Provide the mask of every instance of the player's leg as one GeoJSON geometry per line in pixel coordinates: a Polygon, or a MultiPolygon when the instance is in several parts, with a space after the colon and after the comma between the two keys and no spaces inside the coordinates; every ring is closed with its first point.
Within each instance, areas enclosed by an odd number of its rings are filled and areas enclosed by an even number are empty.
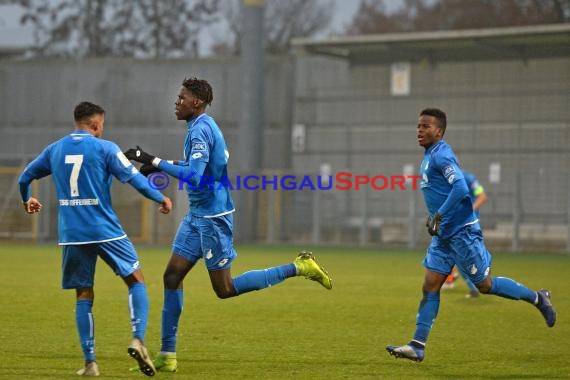
{"type": "MultiPolygon", "coordinates": [[[[163,372],[176,372],[178,368],[177,363],[176,350],[178,326],[183,306],[183,280],[194,264],[187,260],[177,252],[172,254],[166,268],[163,276],[164,292],[161,327],[161,346],[159,354],[154,358],[153,363],[156,370],[163,372]]],[[[139,367],[131,368],[132,371],[138,371],[139,367]]]]}
{"type": "Polygon", "coordinates": [[[149,301],[144,282],[144,278],[141,270],[137,269],[135,272],[123,278],[124,281],[128,287],[128,304],[132,327],[133,339],[127,350],[130,356],[137,361],[139,370],[147,376],[154,376],[156,370],[147,349],[144,344],[145,337],[148,319],[149,301]]]}
{"type": "Polygon", "coordinates": [[[154,363],[157,370],[165,372],[177,372],[177,367],[176,349],[177,343],[177,335],[179,322],[183,307],[183,281],[188,272],[193,268],[195,262],[190,262],[180,252],[173,252],[168,263],[163,276],[164,288],[164,292],[161,329],[161,345],[160,352],[155,359],[154,363]]]}
{"type": "MultiPolygon", "coordinates": [[[[299,276],[303,276],[311,280],[318,282],[327,289],[332,289],[332,281],[330,276],[326,270],[317,263],[312,253],[303,250],[292,263],[258,270],[252,270],[244,273],[232,279],[229,268],[222,270],[210,270],[210,277],[214,288],[219,298],[227,298],[246,293],[251,291],[264,289],[280,283],[289,278],[299,276]]],[[[231,261],[226,264],[229,266],[231,261]]]]}
{"type": "Polygon", "coordinates": [[[212,286],[217,296],[223,299],[232,297],[255,290],[263,289],[279,283],[289,277],[296,276],[296,270],[293,264],[259,270],[255,270],[244,273],[233,279],[231,275],[231,265],[237,254],[233,246],[233,214],[212,218],[195,218],[194,222],[200,233],[202,245],[200,247],[208,270],[212,286]]]}
{"type": "Polygon", "coordinates": [[[166,372],[176,372],[178,368],[176,355],[177,335],[179,322],[183,307],[183,280],[196,263],[201,258],[200,245],[200,237],[196,228],[191,225],[192,216],[188,215],[181,221],[172,245],[172,253],[163,275],[164,292],[161,327],[161,346],[160,351],[154,361],[155,368],[159,371],[166,372]]]}
{"type": "Polygon", "coordinates": [[[448,275],[452,270],[454,263],[452,258],[437,237],[432,239],[425,258],[422,263],[426,268],[424,283],[422,287],[423,296],[420,303],[416,319],[416,329],[412,339],[409,343],[401,346],[396,346],[390,345],[386,347],[387,351],[392,355],[398,358],[404,358],[416,361],[422,361],[424,357],[424,352],[428,337],[434,322],[438,314],[440,301],[440,290],[448,275]]]}
{"type": "Polygon", "coordinates": [[[99,376],[100,372],[95,357],[94,332],[94,320],[92,310],[94,295],[93,287],[81,288],[76,289],[76,324],[80,339],[81,346],[85,360],[85,367],[78,370],[76,373],[81,376],[99,376]]]}
{"type": "Polygon", "coordinates": [[[523,300],[535,306],[541,313],[548,327],[553,327],[556,321],[556,310],[552,303],[550,291],[543,289],[536,291],[530,289],[524,285],[506,277],[493,277],[489,275],[481,282],[477,284],[479,291],[484,294],[493,294],[505,298],[515,300],[523,300]]]}
{"type": "Polygon", "coordinates": [[[463,272],[467,274],[473,283],[475,283],[479,291],[484,294],[492,294],[505,298],[515,300],[523,300],[536,306],[542,314],[548,326],[552,327],[556,320],[556,312],[550,300],[550,292],[543,290],[537,292],[512,279],[504,277],[492,277],[490,274],[491,256],[484,243],[482,233],[478,228],[467,227],[463,236],[464,246],[460,249],[466,253],[465,257],[458,260],[458,265],[460,265],[463,272]]]}
{"type": "Polygon", "coordinates": [[[154,376],[155,369],[145,346],[144,342],[148,320],[149,306],[149,301],[143,276],[140,266],[140,262],[134,246],[128,238],[115,240],[98,244],[98,254],[112,269],[115,273],[123,279],[128,288],[128,307],[132,330],[133,339],[127,349],[130,356],[138,362],[139,369],[147,376],[154,376]]]}
{"type": "Polygon", "coordinates": [[[97,257],[96,253],[92,252],[89,246],[70,246],[63,246],[62,265],[62,289],[76,289],[76,305],[75,312],[76,322],[80,343],[85,361],[85,367],[77,371],[77,374],[83,376],[99,376],[99,370],[97,366],[95,354],[94,331],[94,320],[92,310],[94,298],[94,291],[93,291],[95,267],[97,257]]]}
{"type": "MultiPolygon", "coordinates": [[[[280,283],[288,278],[300,275],[299,267],[296,262],[288,264],[257,270],[248,271],[234,278],[231,275],[231,265],[237,254],[233,247],[233,215],[229,214],[220,217],[212,218],[195,218],[196,227],[200,230],[202,244],[201,248],[210,277],[213,289],[218,297],[223,299],[232,297],[252,291],[264,289],[280,283]]],[[[310,269],[308,265],[317,264],[311,254],[305,253],[303,257],[298,260],[303,266],[304,273],[310,269]]],[[[330,286],[330,279],[327,275],[328,282],[330,286]]]]}

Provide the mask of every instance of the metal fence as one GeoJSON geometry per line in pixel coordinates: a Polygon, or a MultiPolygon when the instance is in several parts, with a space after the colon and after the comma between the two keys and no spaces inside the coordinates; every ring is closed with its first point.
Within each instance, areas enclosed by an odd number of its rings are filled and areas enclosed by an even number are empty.
{"type": "MultiPolygon", "coordinates": [[[[464,167],[478,176],[490,198],[482,210],[480,215],[489,245],[514,249],[570,249],[569,237],[570,189],[570,57],[514,61],[441,63],[434,67],[418,62],[411,65],[412,80],[410,96],[390,96],[389,85],[390,70],[387,64],[352,65],[344,60],[308,56],[270,60],[266,68],[265,83],[266,91],[261,173],[241,173],[232,150],[240,140],[239,119],[240,74],[237,61],[167,61],[93,60],[80,64],[68,61],[27,62],[0,61],[0,132],[0,166],[15,168],[71,129],[71,112],[76,102],[86,99],[101,103],[107,110],[106,136],[125,148],[137,143],[151,151],[169,158],[179,158],[185,127],[172,116],[174,98],[184,76],[194,75],[210,80],[214,87],[214,104],[210,111],[224,131],[230,150],[230,174],[315,176],[349,171],[354,175],[400,175],[416,171],[423,153],[414,140],[418,111],[427,106],[437,106],[448,112],[449,124],[445,138],[454,146],[464,167]],[[298,136],[295,125],[302,125],[298,136]]],[[[358,190],[234,190],[236,205],[236,238],[240,242],[240,224],[255,223],[256,241],[420,247],[428,240],[423,226],[425,209],[419,190],[376,190],[367,185],[358,190]],[[240,212],[240,204],[254,192],[258,206],[255,216],[240,212]]],[[[187,209],[184,192],[171,187],[165,191],[176,201],[176,214],[165,218],[155,212],[152,205],[141,201],[128,186],[115,185],[113,202],[128,233],[142,242],[166,244],[171,240],[178,222],[187,209]]],[[[9,170],[2,173],[3,219],[0,229],[3,237],[56,239],[55,202],[49,201],[35,228],[25,217],[15,216],[21,209],[13,189],[17,175],[9,170]],[[15,226],[24,222],[24,233],[15,226]]],[[[44,200],[54,196],[50,181],[42,180],[38,189],[44,200]]]]}

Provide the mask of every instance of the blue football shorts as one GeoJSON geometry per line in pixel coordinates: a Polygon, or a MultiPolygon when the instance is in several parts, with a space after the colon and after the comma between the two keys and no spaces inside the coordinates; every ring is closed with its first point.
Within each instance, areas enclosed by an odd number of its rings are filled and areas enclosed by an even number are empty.
{"type": "Polygon", "coordinates": [[[205,217],[200,217],[189,214],[182,219],[172,245],[172,253],[181,256],[191,263],[195,264],[200,258],[204,258],[205,264],[209,271],[213,271],[231,268],[231,265],[237,254],[233,247],[233,214],[227,214],[222,216],[209,218],[205,217]]]}
{"type": "Polygon", "coordinates": [[[449,275],[455,264],[465,277],[470,279],[475,285],[482,281],[489,275],[492,258],[484,243],[482,232],[478,226],[469,225],[463,228],[449,239],[441,239],[438,237],[433,237],[422,264],[429,270],[445,275],[449,275]]]}
{"type": "Polygon", "coordinates": [[[141,267],[135,248],[127,237],[121,239],[105,242],[80,245],[67,245],[63,246],[62,266],[62,288],[67,289],[86,288],[93,287],[96,264],[98,255],[111,267],[115,274],[123,278],[131,274],[141,267]]]}

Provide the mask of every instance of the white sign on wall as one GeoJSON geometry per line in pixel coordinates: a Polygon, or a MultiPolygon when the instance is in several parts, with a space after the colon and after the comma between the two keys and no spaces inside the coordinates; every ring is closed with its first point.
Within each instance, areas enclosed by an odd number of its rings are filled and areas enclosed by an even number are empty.
{"type": "Polygon", "coordinates": [[[403,96],[410,95],[410,91],[411,85],[410,81],[411,79],[411,66],[409,62],[397,62],[391,64],[391,95],[398,96],[403,96]]]}
{"type": "Polygon", "coordinates": [[[501,177],[501,164],[497,162],[494,162],[490,164],[489,169],[489,182],[492,183],[496,184],[500,183],[501,177]]]}
{"type": "Polygon", "coordinates": [[[415,174],[415,165],[410,163],[408,163],[403,166],[403,174],[406,178],[406,182],[409,182],[413,179],[407,176],[411,176],[415,174]]]}
{"type": "Polygon", "coordinates": [[[330,164],[328,163],[322,163],[320,166],[320,174],[322,182],[322,186],[327,187],[328,187],[330,182],[329,180],[332,172],[332,168],[330,164]]]}
{"type": "Polygon", "coordinates": [[[294,124],[292,130],[292,144],[291,142],[292,147],[292,151],[296,153],[301,153],[305,151],[306,139],[306,134],[305,125],[301,124],[294,124]]]}

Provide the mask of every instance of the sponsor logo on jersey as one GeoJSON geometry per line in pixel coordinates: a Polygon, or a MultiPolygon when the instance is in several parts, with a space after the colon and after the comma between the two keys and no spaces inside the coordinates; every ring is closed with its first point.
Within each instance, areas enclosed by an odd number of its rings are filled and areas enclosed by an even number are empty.
{"type": "Polygon", "coordinates": [[[192,149],[194,151],[205,151],[206,149],[206,144],[203,142],[197,142],[193,144],[192,149]]]}
{"type": "Polygon", "coordinates": [[[140,261],[137,261],[133,263],[132,266],[133,269],[138,269],[140,266],[140,261]]]}
{"type": "Polygon", "coordinates": [[[229,260],[230,259],[225,258],[219,262],[218,265],[219,267],[223,267],[229,260]]]}
{"type": "Polygon", "coordinates": [[[204,156],[203,155],[201,152],[195,152],[197,153],[193,153],[191,156],[192,159],[198,159],[204,156]]]}

